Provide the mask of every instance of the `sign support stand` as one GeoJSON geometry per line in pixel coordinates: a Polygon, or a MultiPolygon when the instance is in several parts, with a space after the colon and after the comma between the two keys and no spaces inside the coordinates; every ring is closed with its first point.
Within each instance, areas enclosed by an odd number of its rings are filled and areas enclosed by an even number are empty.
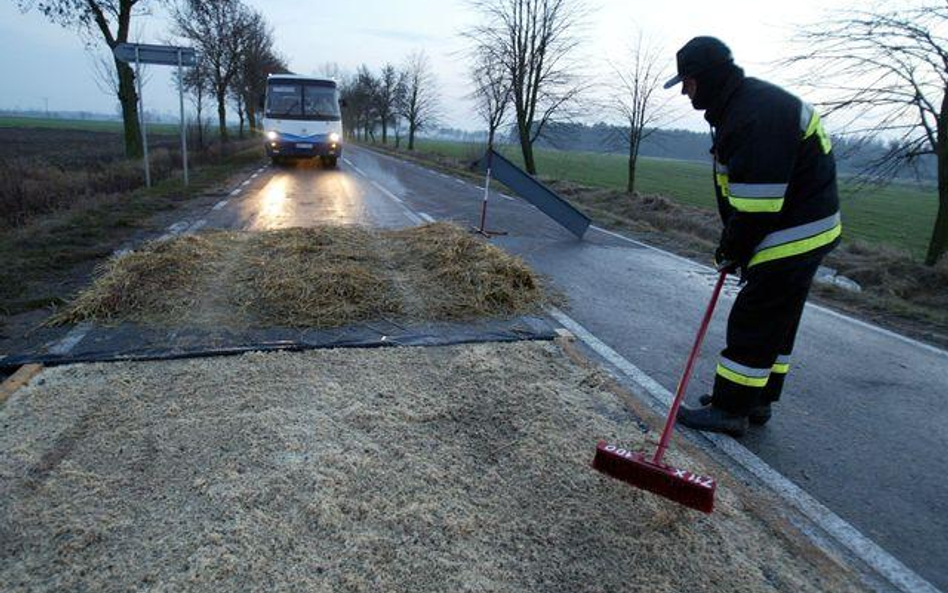
{"type": "Polygon", "coordinates": [[[491,147],[488,147],[484,193],[482,203],[480,222],[480,227],[472,228],[472,232],[480,234],[487,238],[491,238],[494,236],[507,235],[507,231],[498,231],[486,229],[486,222],[487,208],[491,178],[492,152],[491,147]]]}
{"type": "Polygon", "coordinates": [[[140,49],[136,45],[135,49],[136,77],[138,85],[139,105],[139,115],[142,145],[145,183],[146,187],[151,187],[150,170],[150,166],[148,154],[148,148],[146,126],[142,88],[140,49]]]}
{"type": "Polygon", "coordinates": [[[183,180],[186,188],[189,184],[188,157],[187,151],[186,132],[186,125],[184,107],[184,92],[182,48],[178,48],[177,53],[177,58],[178,62],[177,66],[179,93],[179,99],[181,139],[181,146],[183,169],[183,180]]]}

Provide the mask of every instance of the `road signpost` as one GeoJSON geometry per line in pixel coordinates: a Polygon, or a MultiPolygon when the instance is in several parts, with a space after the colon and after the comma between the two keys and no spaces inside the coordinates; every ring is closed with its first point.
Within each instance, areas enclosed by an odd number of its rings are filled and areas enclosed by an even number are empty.
{"type": "Polygon", "coordinates": [[[135,63],[138,88],[140,123],[142,139],[145,182],[147,187],[151,186],[146,125],[142,89],[141,64],[149,64],[177,66],[179,87],[180,130],[184,181],[185,186],[189,185],[189,180],[183,92],[183,67],[196,65],[196,54],[194,48],[147,44],[122,43],[113,48],[113,54],[117,59],[127,63],[135,63]]]}

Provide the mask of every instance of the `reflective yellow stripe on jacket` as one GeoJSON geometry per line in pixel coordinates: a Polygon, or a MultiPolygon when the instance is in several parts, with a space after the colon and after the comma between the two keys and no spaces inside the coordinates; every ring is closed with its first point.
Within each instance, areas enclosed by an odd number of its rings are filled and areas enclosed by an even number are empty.
{"type": "Polygon", "coordinates": [[[805,140],[816,134],[819,140],[821,148],[824,154],[829,154],[832,148],[831,140],[822,125],[821,119],[817,111],[809,104],[803,102],[801,112],[801,118],[800,123],[803,134],[803,139],[805,140]]]}
{"type": "Polygon", "coordinates": [[[788,186],[784,183],[729,183],[728,201],[737,211],[756,213],[776,213],[782,211],[786,191],[788,186]]]}
{"type": "Polygon", "coordinates": [[[831,216],[809,223],[774,232],[767,235],[756,248],[754,254],[750,260],[749,266],[806,253],[830,244],[840,236],[842,229],[840,216],[838,212],[831,216]]]}
{"type": "Polygon", "coordinates": [[[784,183],[734,183],[730,182],[728,170],[725,165],[715,162],[715,180],[722,194],[728,201],[730,205],[738,211],[752,213],[777,213],[783,209],[784,198],[788,185],[784,183]]]}

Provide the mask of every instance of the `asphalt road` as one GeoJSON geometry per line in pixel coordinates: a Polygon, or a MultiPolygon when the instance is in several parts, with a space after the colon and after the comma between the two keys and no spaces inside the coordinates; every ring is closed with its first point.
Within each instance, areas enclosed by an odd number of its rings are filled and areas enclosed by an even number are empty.
{"type": "MultiPolygon", "coordinates": [[[[770,423],[741,439],[742,444],[924,578],[941,589],[948,590],[948,458],[948,413],[944,402],[948,391],[948,354],[810,305],[804,316],[785,396],[770,423]]],[[[523,257],[569,298],[568,313],[592,333],[668,389],[673,390],[714,279],[711,271],[686,260],[591,229],[581,242],[525,202],[492,193],[488,227],[509,232],[493,242],[523,257]]],[[[478,220],[482,190],[464,181],[362,149],[348,147],[338,170],[325,170],[309,165],[271,168],[251,182],[243,193],[221,204],[206,217],[207,227],[261,229],[331,223],[401,227],[436,218],[473,226],[478,220]]],[[[729,285],[711,330],[688,397],[692,401],[710,389],[718,349],[723,346],[726,314],[737,288],[729,285]]]]}

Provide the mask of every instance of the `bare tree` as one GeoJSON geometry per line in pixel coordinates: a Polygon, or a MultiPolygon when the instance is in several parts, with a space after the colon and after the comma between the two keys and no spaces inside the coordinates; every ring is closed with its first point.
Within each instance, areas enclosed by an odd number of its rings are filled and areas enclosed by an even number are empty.
{"type": "Polygon", "coordinates": [[[493,148],[496,132],[505,122],[511,97],[511,87],[507,72],[501,59],[491,48],[484,46],[479,46],[476,51],[475,62],[470,74],[475,88],[469,96],[475,102],[475,109],[488,128],[487,149],[493,148]]]}
{"type": "Polygon", "coordinates": [[[361,127],[363,140],[368,141],[371,137],[374,141],[374,130],[377,118],[374,99],[377,93],[378,81],[364,63],[357,71],[355,89],[355,100],[356,112],[359,119],[357,125],[361,127]]]}
{"type": "Polygon", "coordinates": [[[184,89],[188,94],[195,109],[197,142],[198,148],[203,150],[206,145],[204,133],[205,128],[204,109],[205,100],[210,93],[210,79],[207,69],[207,64],[202,54],[196,54],[196,64],[183,71],[183,81],[184,89]]]}
{"type": "Polygon", "coordinates": [[[257,107],[266,91],[267,78],[271,74],[288,72],[287,66],[283,58],[276,53],[272,29],[261,14],[255,11],[248,11],[239,49],[237,70],[232,82],[234,99],[243,104],[248,124],[251,131],[259,129],[259,123],[257,115],[257,107]]]}
{"type": "Polygon", "coordinates": [[[180,0],[173,14],[175,32],[190,41],[198,52],[202,53],[206,62],[212,90],[217,102],[219,137],[222,143],[227,141],[226,110],[228,92],[240,66],[240,54],[250,16],[246,8],[237,0],[215,0],[211,3],[200,0],[180,0]]]}
{"type": "Polygon", "coordinates": [[[418,132],[434,124],[439,114],[439,99],[436,80],[431,68],[427,55],[421,50],[409,55],[404,66],[405,89],[405,96],[402,113],[408,125],[408,150],[414,150],[415,137],[418,132]]]}
{"type": "MultiPolygon", "coordinates": [[[[17,0],[20,9],[25,11],[34,7],[55,23],[65,27],[76,28],[81,34],[89,36],[87,42],[91,44],[93,38],[99,37],[111,50],[121,43],[128,42],[133,17],[138,17],[147,13],[148,0],[43,0],[36,2],[32,0],[17,0]]],[[[111,57],[117,76],[117,95],[122,111],[124,138],[126,155],[130,157],[142,156],[142,148],[134,70],[127,64],[111,57]]]]}
{"type": "Polygon", "coordinates": [[[559,113],[563,112],[582,90],[583,86],[573,74],[575,70],[571,61],[580,42],[575,35],[586,14],[586,8],[581,0],[472,0],[473,7],[483,16],[483,23],[472,28],[465,34],[475,45],[493,48],[506,68],[510,82],[517,129],[526,169],[530,174],[537,174],[532,145],[542,134],[546,125],[559,113]]]}
{"type": "Polygon", "coordinates": [[[804,65],[806,74],[801,76],[801,83],[820,92],[826,99],[820,102],[827,116],[836,115],[842,120],[840,133],[887,140],[889,150],[871,164],[867,172],[879,179],[890,179],[906,167],[914,167],[924,159],[935,159],[938,173],[938,209],[925,261],[932,266],[948,248],[948,2],[927,0],[887,11],[855,9],[832,13],[817,24],[801,29],[797,39],[803,49],[786,63],[804,65]]]}
{"type": "Polygon", "coordinates": [[[386,64],[382,69],[378,78],[374,96],[375,110],[381,124],[383,145],[387,143],[387,134],[389,125],[394,123],[398,113],[397,107],[405,90],[405,72],[399,72],[392,64],[386,64]]]}
{"type": "Polygon", "coordinates": [[[344,70],[337,62],[327,61],[313,71],[316,76],[322,76],[340,82],[347,76],[344,70]]]}
{"type": "Polygon", "coordinates": [[[612,96],[612,107],[623,119],[628,128],[624,142],[628,150],[627,183],[627,193],[632,194],[635,189],[637,160],[642,142],[656,130],[661,120],[667,116],[667,108],[668,99],[660,94],[656,95],[661,86],[666,68],[665,52],[662,47],[644,38],[642,33],[638,32],[629,48],[626,61],[621,65],[613,65],[614,80],[612,96]]]}

